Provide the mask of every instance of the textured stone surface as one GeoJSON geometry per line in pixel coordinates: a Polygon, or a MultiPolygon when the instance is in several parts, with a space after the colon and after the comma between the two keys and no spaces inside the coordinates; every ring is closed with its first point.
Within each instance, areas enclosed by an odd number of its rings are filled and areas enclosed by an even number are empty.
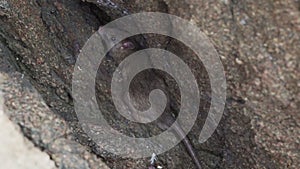
{"type": "MultiPolygon", "coordinates": [[[[0,75],[1,109],[0,119],[1,127],[0,133],[1,137],[1,147],[0,152],[1,166],[5,168],[31,169],[38,168],[52,169],[57,168],[92,169],[101,168],[105,169],[108,168],[102,161],[93,154],[87,151],[86,147],[83,146],[76,142],[70,133],[70,129],[67,125],[65,121],[60,118],[51,111],[34,88],[23,75],[17,72],[9,71],[8,74],[2,72],[0,75]]],[[[0,65],[3,65],[3,59],[0,59],[0,65]]]]}
{"type": "MultiPolygon", "coordinates": [[[[4,100],[3,95],[0,91],[0,127],[1,125],[0,132],[0,143],[1,147],[0,152],[1,168],[20,169],[38,169],[42,168],[47,169],[56,169],[54,162],[50,158],[50,156],[46,153],[41,151],[38,147],[34,147],[33,143],[26,139],[23,135],[18,126],[17,126],[8,118],[6,113],[3,112],[7,110],[4,107],[4,100]]],[[[2,82],[4,77],[3,74],[0,74],[0,81],[2,82]]]]}
{"type": "MultiPolygon", "coordinates": [[[[78,126],[73,108],[71,92],[71,79],[73,67],[80,49],[91,34],[97,30],[99,26],[128,13],[147,11],[167,12],[182,17],[196,24],[210,39],[219,53],[225,68],[228,85],[228,101],[240,98],[246,101],[244,105],[234,102],[228,103],[227,109],[219,127],[210,140],[203,144],[197,143],[197,138],[203,119],[199,118],[197,123],[189,135],[199,157],[205,164],[205,168],[299,168],[300,120],[299,114],[300,96],[299,86],[300,40],[299,0],[275,1],[271,0],[261,1],[257,0],[253,1],[221,0],[214,1],[202,0],[159,0],[146,2],[138,0],[115,0],[105,1],[87,0],[83,3],[79,0],[70,1],[26,0],[2,0],[0,4],[0,57],[10,61],[1,65],[1,71],[10,71],[13,67],[20,73],[10,73],[8,82],[2,86],[6,94],[5,103],[12,114],[9,114],[10,119],[21,127],[23,134],[28,138],[38,147],[50,155],[58,167],[72,168],[77,166],[82,167],[99,168],[101,157],[110,168],[145,168],[149,163],[149,159],[141,159],[137,160],[120,158],[112,155],[94,145],[78,126]],[[42,99],[31,91],[31,84],[36,88],[42,99]],[[29,80],[23,80],[22,75],[29,80]],[[36,103],[32,101],[37,97],[36,103]]],[[[194,168],[193,164],[183,145],[178,145],[170,151],[158,157],[161,165],[165,168],[194,168]]],[[[147,40],[150,46],[158,46],[172,51],[186,59],[193,58],[190,51],[169,38],[148,35],[147,40]]],[[[204,86],[206,82],[201,80],[205,74],[196,62],[190,59],[192,68],[204,86]]],[[[125,132],[137,136],[149,135],[149,128],[141,129],[142,133],[120,127],[125,132]]],[[[100,97],[107,98],[109,93],[100,93],[100,97]]],[[[107,104],[107,112],[114,112],[107,104]]]]}

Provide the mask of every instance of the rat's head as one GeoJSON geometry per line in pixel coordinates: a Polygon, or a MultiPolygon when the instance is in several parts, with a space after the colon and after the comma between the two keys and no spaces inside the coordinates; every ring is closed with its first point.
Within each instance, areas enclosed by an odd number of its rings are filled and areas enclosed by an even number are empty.
{"type": "Polygon", "coordinates": [[[133,42],[135,41],[130,39],[130,38],[123,40],[118,39],[118,38],[123,32],[120,30],[116,28],[107,28],[99,27],[98,33],[101,37],[105,48],[113,47],[110,50],[110,52],[108,54],[112,56],[121,54],[131,52],[135,49],[136,49],[136,44],[133,42]],[[117,43],[118,42],[120,43],[117,43]]]}

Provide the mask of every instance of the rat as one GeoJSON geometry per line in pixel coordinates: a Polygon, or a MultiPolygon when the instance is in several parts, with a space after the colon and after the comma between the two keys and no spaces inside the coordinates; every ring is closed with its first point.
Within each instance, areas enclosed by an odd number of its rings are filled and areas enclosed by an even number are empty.
{"type": "MultiPolygon", "coordinates": [[[[137,80],[138,82],[130,94],[131,94],[133,103],[134,106],[140,109],[144,109],[150,106],[149,101],[147,100],[149,92],[153,89],[159,88],[163,90],[168,92],[168,85],[167,87],[162,78],[161,80],[159,76],[153,76],[153,72],[149,71],[149,75],[144,76],[137,80]],[[145,107],[140,107],[141,105],[145,107]],[[145,83],[147,84],[145,87],[145,83]]],[[[111,48],[107,54],[107,59],[111,60],[115,67],[124,59],[128,56],[136,51],[146,49],[147,47],[146,39],[143,35],[139,35],[136,37],[131,37],[126,39],[115,45],[111,48]]],[[[184,138],[182,140],[187,150],[193,161],[198,169],[202,169],[201,164],[190,141],[181,127],[180,124],[175,121],[176,120],[175,116],[171,112],[170,104],[164,110],[168,113],[163,113],[159,119],[154,122],[160,129],[164,130],[173,124],[174,128],[174,134],[180,138],[184,138]]],[[[116,28],[108,28],[111,29],[108,34],[101,26],[97,32],[103,40],[104,44],[106,47],[111,46],[116,43],[117,40],[115,35],[110,34],[111,32],[116,33],[120,32],[120,29],[116,28]],[[105,44],[106,43],[112,43],[110,44],[105,44]]],[[[128,97],[124,95],[123,97],[128,97]]]]}

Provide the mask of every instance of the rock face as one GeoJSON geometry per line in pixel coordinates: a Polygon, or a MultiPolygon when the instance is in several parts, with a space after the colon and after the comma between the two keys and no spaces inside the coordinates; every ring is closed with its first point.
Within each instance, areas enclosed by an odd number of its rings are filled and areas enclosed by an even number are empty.
{"type": "MultiPolygon", "coordinates": [[[[165,12],[182,17],[194,23],[208,36],[220,55],[226,72],[228,97],[226,110],[219,126],[212,137],[202,145],[197,142],[199,132],[205,119],[199,117],[193,129],[188,135],[204,168],[297,168],[300,164],[300,144],[299,88],[300,38],[300,19],[299,4],[295,1],[275,2],[271,0],[262,1],[231,1],[223,0],[210,2],[205,0],[151,0],[146,2],[138,0],[105,0],[68,1],[54,0],[1,0],[0,5],[0,70],[8,78],[1,82],[0,88],[3,92],[9,118],[20,127],[23,134],[37,147],[48,154],[59,168],[149,168],[149,159],[125,159],[111,154],[95,144],[82,130],[74,111],[71,91],[72,73],[80,50],[89,37],[102,25],[114,19],[133,13],[145,11],[154,11],[165,12]]],[[[208,76],[202,64],[189,49],[175,40],[167,37],[148,34],[144,38],[133,37],[134,41],[140,44],[144,40],[149,47],[156,47],[168,50],[180,56],[191,68],[202,91],[210,91],[208,76]]],[[[124,122],[115,112],[113,105],[105,104],[101,107],[107,111],[106,116],[111,125],[128,135],[138,137],[147,137],[161,132],[156,126],[138,126],[124,122]]],[[[165,168],[195,168],[184,146],[180,144],[166,153],[158,156],[158,163],[165,168]]],[[[107,87],[108,79],[99,78],[110,75],[115,68],[100,69],[96,89],[99,102],[111,100],[110,93],[100,87],[100,83],[107,87]]],[[[171,107],[175,110],[179,108],[180,95],[171,78],[165,75],[165,81],[157,80],[168,86],[168,91],[172,96],[171,107]]],[[[208,112],[209,102],[203,94],[200,112],[208,112]]],[[[148,81],[144,81],[132,87],[140,91],[148,81]]],[[[112,63],[105,62],[100,66],[109,67],[112,63]]],[[[136,98],[140,98],[139,93],[135,92],[136,98]]]]}
{"type": "MultiPolygon", "coordinates": [[[[23,134],[19,130],[13,123],[13,122],[9,120],[7,116],[4,112],[4,99],[1,92],[0,97],[0,126],[1,124],[0,134],[1,138],[0,143],[4,147],[1,147],[0,154],[0,158],[2,162],[1,166],[4,168],[8,168],[15,169],[24,168],[40,169],[38,168],[52,169],[56,168],[53,161],[51,161],[49,156],[45,153],[40,151],[40,149],[34,147],[31,142],[23,138],[23,134]]],[[[0,78],[1,83],[4,77],[1,73],[0,78]]]]}

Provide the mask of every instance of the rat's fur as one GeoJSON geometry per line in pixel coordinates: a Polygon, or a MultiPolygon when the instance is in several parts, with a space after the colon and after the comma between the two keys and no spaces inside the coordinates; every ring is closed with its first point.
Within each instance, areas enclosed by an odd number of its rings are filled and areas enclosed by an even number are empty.
{"type": "MultiPolygon", "coordinates": [[[[142,109],[149,108],[150,105],[148,100],[147,100],[149,92],[155,88],[159,88],[165,91],[168,91],[168,87],[160,77],[161,76],[150,76],[142,77],[142,78],[138,80],[140,82],[135,87],[130,94],[133,102],[133,105],[142,109]],[[150,82],[157,82],[154,84],[150,82]],[[147,84],[145,87],[145,82],[147,84]]],[[[175,129],[174,134],[176,134],[179,138],[183,138],[183,142],[185,146],[193,160],[198,169],[202,168],[199,160],[198,159],[193,147],[189,140],[180,126],[176,121],[175,123],[175,118],[171,111],[170,105],[168,105],[164,111],[169,113],[163,113],[162,117],[157,120],[156,119],[156,123],[161,129],[165,130],[174,123],[175,129]]],[[[145,49],[145,42],[138,42],[135,38],[131,38],[122,41],[118,44],[113,47],[108,54],[108,58],[112,59],[115,63],[117,65],[124,59],[128,56],[135,51],[145,49]]],[[[114,36],[107,33],[102,29],[97,30],[101,37],[105,39],[105,42],[112,43],[116,40],[114,36]]],[[[146,38],[140,37],[138,41],[142,41],[146,38]]],[[[112,32],[117,32],[120,30],[115,30],[112,32]]],[[[111,44],[107,44],[108,47],[111,44]]]]}

